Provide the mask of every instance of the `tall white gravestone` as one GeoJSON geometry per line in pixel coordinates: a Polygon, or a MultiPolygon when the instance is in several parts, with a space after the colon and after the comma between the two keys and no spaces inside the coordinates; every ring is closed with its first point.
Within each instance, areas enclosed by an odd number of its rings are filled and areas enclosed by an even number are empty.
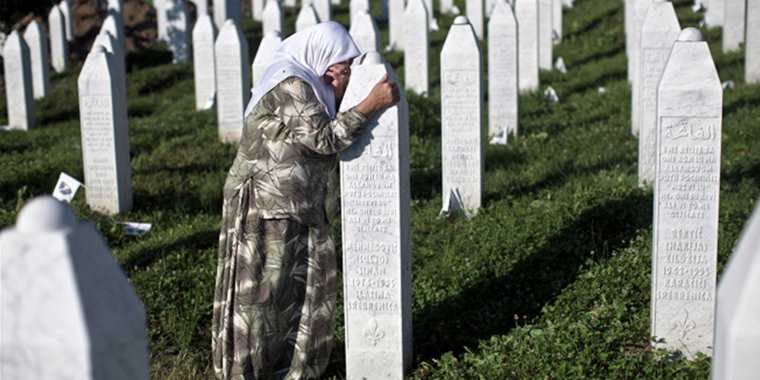
{"type": "Polygon", "coordinates": [[[193,56],[194,76],[195,98],[196,110],[203,110],[211,108],[214,104],[215,94],[215,50],[214,48],[216,33],[212,20],[207,14],[202,14],[196,22],[193,31],[193,56]]]}
{"type": "Polygon", "coordinates": [[[352,38],[359,48],[361,52],[379,51],[380,37],[377,27],[371,15],[365,12],[360,12],[351,23],[350,34],[352,38]]]}
{"type": "Polygon", "coordinates": [[[282,0],[282,5],[285,7],[291,8],[295,8],[297,5],[297,1],[295,0],[282,0]]]}
{"type": "Polygon", "coordinates": [[[252,68],[252,79],[254,87],[262,77],[271,62],[275,52],[279,47],[282,41],[281,35],[277,32],[273,32],[264,36],[260,43],[253,61],[252,68]]]}
{"type": "Polygon", "coordinates": [[[296,32],[298,32],[315,25],[319,23],[320,21],[316,12],[312,4],[307,4],[301,8],[298,15],[296,20],[295,27],[296,32]]]}
{"type": "Polygon", "coordinates": [[[128,211],[132,206],[132,192],[128,129],[124,93],[121,88],[114,56],[107,52],[104,47],[97,44],[87,57],[78,79],[81,134],[85,181],[85,192],[87,204],[94,210],[108,214],[114,214],[128,211]]]}
{"type": "Polygon", "coordinates": [[[404,22],[405,0],[389,0],[389,18],[388,22],[389,36],[389,43],[388,50],[403,51],[404,31],[404,22]]]}
{"type": "Polygon", "coordinates": [[[171,0],[154,0],[153,4],[156,11],[157,23],[157,37],[158,41],[168,42],[168,24],[167,9],[170,5],[171,0]]]}
{"type": "Polygon", "coordinates": [[[517,23],[512,9],[506,2],[498,1],[493,10],[488,26],[488,71],[489,79],[488,83],[489,129],[489,141],[493,144],[506,144],[510,134],[517,135],[518,125],[518,46],[517,23]]]}
{"type": "Polygon", "coordinates": [[[746,8],[748,1],[750,4],[754,0],[724,0],[725,4],[724,15],[724,21],[722,33],[722,48],[723,52],[728,52],[740,49],[740,44],[745,41],[745,28],[746,8]]]}
{"type": "Polygon", "coordinates": [[[633,12],[634,4],[636,0],[624,0],[624,23],[625,39],[625,43],[627,62],[627,76],[629,83],[632,82],[633,76],[633,68],[631,59],[632,55],[633,43],[633,12]]]}
{"type": "Polygon", "coordinates": [[[631,81],[632,85],[631,108],[632,112],[631,119],[631,124],[632,134],[637,136],[639,132],[638,128],[640,124],[639,119],[640,114],[639,105],[637,101],[639,88],[638,78],[640,69],[640,62],[639,58],[641,51],[641,32],[643,23],[646,18],[649,8],[655,0],[635,0],[633,11],[633,17],[634,17],[632,29],[634,36],[632,40],[633,46],[631,53],[628,60],[628,69],[632,71],[631,81]]]}
{"type": "MultiPolygon", "coordinates": [[[[708,27],[715,27],[722,26],[724,23],[725,0],[710,0],[706,10],[705,15],[704,21],[708,27]]],[[[749,0],[750,4],[753,0],[749,0]]]]}
{"type": "MultiPolygon", "coordinates": [[[[100,44],[106,51],[112,55],[113,72],[112,81],[116,82],[116,90],[119,94],[114,96],[114,99],[124,99],[114,106],[118,107],[117,114],[122,114],[127,115],[126,71],[126,66],[125,53],[121,41],[116,40],[112,34],[102,27],[100,32],[93,43],[93,47],[100,44]]],[[[97,50],[93,48],[91,52],[97,50]]]]}
{"type": "Polygon", "coordinates": [[[476,35],[479,40],[484,40],[484,25],[485,21],[484,12],[484,4],[483,0],[466,0],[466,15],[476,35]]]}
{"type": "Polygon", "coordinates": [[[651,6],[642,26],[640,57],[640,67],[637,76],[639,78],[636,105],[638,114],[639,132],[638,173],[640,187],[652,183],[655,178],[656,147],[657,135],[657,87],[670,55],[672,47],[680,34],[681,28],[673,4],[667,1],[655,1],[651,6]]]}
{"type": "Polygon", "coordinates": [[[282,33],[283,29],[283,12],[281,7],[279,1],[267,1],[264,8],[262,26],[264,35],[274,32],[282,33]]]}
{"type": "Polygon", "coordinates": [[[747,5],[745,55],[745,81],[748,83],[760,83],[760,3],[749,1],[747,5]]]}
{"type": "Polygon", "coordinates": [[[9,128],[14,129],[27,130],[34,127],[36,123],[35,108],[33,93],[32,73],[29,47],[14,29],[7,38],[3,47],[3,58],[7,108],[9,128]]]}
{"type": "Polygon", "coordinates": [[[313,5],[319,19],[321,23],[322,22],[330,21],[332,17],[332,12],[331,7],[330,0],[312,0],[312,5],[313,5]]]}
{"type": "MultiPolygon", "coordinates": [[[[232,20],[228,20],[220,31],[215,44],[216,76],[217,106],[217,117],[220,140],[226,143],[237,143],[240,139],[244,125],[244,111],[248,100],[250,89],[250,83],[247,42],[237,26],[232,20]]],[[[269,0],[268,4],[277,2],[269,0]]]]}
{"type": "Polygon", "coordinates": [[[104,21],[101,27],[101,30],[105,29],[117,40],[119,44],[122,48],[122,50],[126,49],[126,44],[125,31],[123,23],[123,18],[121,14],[112,9],[110,9],[107,16],[104,21]]]}
{"type": "Polygon", "coordinates": [[[50,54],[52,66],[56,72],[60,73],[65,72],[68,68],[68,43],[66,39],[65,24],[65,20],[63,15],[58,6],[52,6],[48,18],[50,41],[50,54]]]}
{"type": "MultiPolygon", "coordinates": [[[[238,27],[242,27],[241,22],[241,17],[240,0],[213,0],[214,20],[217,28],[221,30],[222,26],[225,24],[226,20],[231,19],[238,27]]],[[[166,1],[174,1],[172,0],[163,0],[166,1]]]]}
{"type": "Polygon", "coordinates": [[[562,33],[563,25],[563,3],[559,0],[553,0],[553,14],[552,18],[553,24],[553,32],[554,42],[557,43],[561,42],[563,31],[562,33]]]}
{"type": "Polygon", "coordinates": [[[2,324],[0,339],[0,371],[5,379],[124,379],[149,380],[148,348],[144,307],[101,236],[92,223],[78,220],[69,206],[46,195],[29,201],[20,212],[15,225],[0,232],[0,317],[2,324]]]}
{"type": "Polygon", "coordinates": [[[49,70],[50,66],[47,35],[36,20],[32,20],[27,26],[24,35],[24,39],[29,49],[34,99],[40,99],[45,97],[48,93],[50,87],[49,70]]]}
{"type": "Polygon", "coordinates": [[[57,5],[63,17],[62,19],[65,30],[65,40],[69,42],[73,41],[74,37],[73,20],[73,16],[71,4],[68,0],[63,0],[57,5]]]}
{"type": "Polygon", "coordinates": [[[539,0],[538,34],[539,48],[538,52],[539,56],[539,68],[545,70],[553,70],[553,31],[554,27],[553,22],[553,0],[539,0]]]}
{"type": "Polygon", "coordinates": [[[755,210],[746,225],[739,241],[723,273],[718,287],[716,315],[714,357],[712,363],[712,380],[750,380],[756,378],[760,370],[760,363],[757,359],[757,354],[760,350],[760,330],[756,329],[760,322],[760,297],[757,296],[760,291],[760,255],[756,254],[760,251],[760,209],[756,203],[755,210]]]}
{"type": "Polygon", "coordinates": [[[477,212],[481,205],[484,165],[482,122],[483,99],[481,54],[478,41],[465,16],[459,16],[454,20],[441,51],[441,71],[442,181],[445,211],[453,199],[461,200],[462,204],[456,206],[471,214],[477,212]]]}
{"type": "Polygon", "coordinates": [[[439,0],[439,10],[440,14],[452,15],[453,14],[459,14],[459,9],[454,5],[454,1],[452,0],[439,0]]]}
{"type": "Polygon", "coordinates": [[[354,18],[360,13],[364,12],[371,13],[371,10],[369,0],[350,0],[350,8],[349,6],[350,14],[350,22],[353,22],[354,18]]]}
{"type": "Polygon", "coordinates": [[[519,88],[521,92],[528,92],[537,90],[539,86],[538,41],[538,0],[516,0],[515,9],[515,13],[518,25],[519,71],[519,88]]]}
{"type": "Polygon", "coordinates": [[[658,89],[658,131],[654,218],[651,325],[656,347],[680,350],[691,359],[698,351],[711,356],[715,301],[721,149],[722,99],[723,94],[720,80],[708,46],[697,29],[685,28],[675,44],[658,89]]]}
{"type": "Polygon", "coordinates": [[[404,46],[405,87],[419,94],[427,94],[429,90],[429,42],[428,19],[427,12],[423,0],[409,0],[407,6],[404,16],[405,23],[404,46]]]}
{"type": "MultiPolygon", "coordinates": [[[[412,363],[412,337],[410,245],[410,195],[408,106],[403,96],[398,104],[385,110],[370,121],[362,135],[354,144],[341,154],[341,182],[344,295],[346,362],[346,377],[357,379],[403,379],[404,370],[412,363]]],[[[344,111],[358,104],[384,75],[394,76],[392,69],[384,65],[378,53],[369,53],[364,61],[354,66],[350,82],[341,106],[344,111]]]]}

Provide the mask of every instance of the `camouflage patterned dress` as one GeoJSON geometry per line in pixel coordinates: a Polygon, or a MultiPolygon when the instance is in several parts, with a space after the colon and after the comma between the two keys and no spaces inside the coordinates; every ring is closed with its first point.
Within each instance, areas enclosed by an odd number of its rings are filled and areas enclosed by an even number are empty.
{"type": "Polygon", "coordinates": [[[337,272],[334,245],[328,234],[325,204],[328,176],[337,163],[336,154],[351,145],[367,118],[356,110],[339,113],[334,120],[330,119],[308,83],[292,76],[278,85],[261,99],[247,118],[237,155],[227,177],[224,189],[223,224],[221,231],[212,324],[212,350],[215,373],[218,379],[298,379],[319,377],[328,363],[334,328],[337,272]]]}

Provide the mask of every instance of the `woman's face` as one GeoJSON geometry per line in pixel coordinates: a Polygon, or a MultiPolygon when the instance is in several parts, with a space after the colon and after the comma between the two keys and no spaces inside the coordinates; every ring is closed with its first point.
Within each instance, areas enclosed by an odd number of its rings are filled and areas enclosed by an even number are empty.
{"type": "Polygon", "coordinates": [[[337,103],[339,104],[345,92],[350,77],[351,71],[350,67],[353,59],[341,62],[329,66],[323,78],[329,84],[334,88],[337,103]]]}

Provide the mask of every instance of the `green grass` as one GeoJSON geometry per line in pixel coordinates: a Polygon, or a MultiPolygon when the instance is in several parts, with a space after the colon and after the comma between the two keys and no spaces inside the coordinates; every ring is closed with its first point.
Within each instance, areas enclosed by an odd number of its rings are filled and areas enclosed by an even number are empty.
{"type": "MultiPolygon", "coordinates": [[[[452,17],[440,17],[441,30],[431,35],[431,97],[411,96],[412,238],[414,359],[409,376],[419,379],[584,378],[707,378],[710,362],[704,356],[690,363],[677,354],[651,350],[649,342],[649,300],[652,190],[637,188],[637,143],[630,133],[622,2],[605,0],[577,0],[575,8],[565,13],[565,40],[554,50],[568,65],[569,73],[541,72],[541,82],[556,89],[562,102],[550,105],[536,93],[520,97],[520,135],[507,146],[487,146],[485,206],[475,219],[437,220],[440,203],[440,120],[438,79],[439,53],[452,17]],[[603,96],[596,90],[602,85],[608,90],[603,96]]],[[[211,378],[209,336],[223,180],[236,150],[217,141],[214,111],[194,112],[192,69],[189,65],[169,65],[165,51],[153,50],[129,56],[129,122],[135,205],[132,212],[112,218],[90,212],[80,194],[72,204],[80,216],[95,221],[145,304],[147,311],[153,379],[211,378]],[[115,221],[153,222],[154,230],[141,238],[123,236],[115,221]]],[[[30,197],[50,192],[61,170],[83,179],[75,73],[53,76],[53,94],[38,103],[40,127],[29,132],[0,132],[0,226],[12,225],[19,207],[30,197]]],[[[760,191],[760,131],[754,125],[760,116],[758,87],[743,84],[743,53],[721,54],[718,30],[705,31],[723,80],[735,80],[738,88],[725,94],[719,245],[719,264],[723,267],[760,191]]],[[[337,344],[326,376],[344,377],[342,305],[338,312],[337,344]]],[[[684,0],[676,2],[682,26],[694,26],[699,20],[684,0]]],[[[260,37],[259,27],[246,19],[244,26],[253,56],[260,37]]],[[[402,54],[385,55],[403,79],[402,54]]],[[[338,20],[347,22],[347,2],[336,11],[338,20]]],[[[0,125],[6,122],[4,99],[0,101],[0,125]]],[[[295,15],[289,12],[286,25],[292,26],[295,15]]],[[[334,225],[334,238],[339,242],[339,227],[334,225]]]]}

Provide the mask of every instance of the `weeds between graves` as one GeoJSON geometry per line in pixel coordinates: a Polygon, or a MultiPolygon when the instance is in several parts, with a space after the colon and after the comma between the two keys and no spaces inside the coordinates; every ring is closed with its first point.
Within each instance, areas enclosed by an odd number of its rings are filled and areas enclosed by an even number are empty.
{"type": "MultiPolygon", "coordinates": [[[[636,141],[629,135],[629,91],[625,82],[625,61],[622,45],[622,3],[603,0],[577,0],[575,9],[566,12],[566,35],[554,52],[568,63],[569,74],[542,72],[542,84],[551,84],[562,98],[553,106],[534,93],[520,97],[521,134],[505,146],[488,146],[486,152],[486,201],[482,212],[471,221],[436,219],[440,205],[440,102],[435,84],[428,99],[409,95],[411,129],[414,360],[410,376],[421,379],[504,378],[706,378],[710,364],[705,357],[692,362],[649,349],[651,191],[636,188],[636,141]]],[[[73,204],[80,217],[95,221],[147,307],[153,377],[165,379],[202,379],[211,378],[209,333],[222,185],[235,148],[217,143],[214,111],[193,112],[192,72],[189,65],[168,65],[160,51],[130,57],[129,88],[130,139],[136,209],[114,219],[90,212],[79,194],[73,204]],[[123,236],[116,220],[149,221],[155,225],[149,234],[139,238],[123,236]]],[[[0,227],[12,225],[20,204],[32,196],[50,192],[60,170],[82,179],[75,72],[53,77],[53,96],[38,102],[41,128],[25,132],[0,132],[0,227]]],[[[743,85],[743,65],[738,53],[720,54],[717,30],[706,33],[723,80],[735,80],[737,89],[726,93],[718,260],[723,266],[760,191],[760,131],[754,125],[760,114],[757,86],[743,85]]],[[[344,377],[342,309],[339,305],[337,342],[326,377],[344,377]]],[[[431,78],[437,78],[440,47],[452,17],[439,17],[440,31],[431,35],[431,78]]],[[[676,3],[682,26],[696,25],[699,17],[692,14],[685,0],[676,3]]],[[[403,79],[402,55],[394,53],[385,56],[403,79]]],[[[250,41],[256,27],[246,19],[243,27],[250,41]]],[[[7,123],[4,99],[0,103],[0,124],[7,123]]],[[[337,8],[338,19],[346,22],[347,5],[337,8]]],[[[340,246],[339,225],[334,224],[333,235],[340,246]]],[[[293,24],[295,14],[288,10],[286,25],[293,24]]],[[[387,29],[381,24],[383,46],[387,40],[387,29]]]]}

